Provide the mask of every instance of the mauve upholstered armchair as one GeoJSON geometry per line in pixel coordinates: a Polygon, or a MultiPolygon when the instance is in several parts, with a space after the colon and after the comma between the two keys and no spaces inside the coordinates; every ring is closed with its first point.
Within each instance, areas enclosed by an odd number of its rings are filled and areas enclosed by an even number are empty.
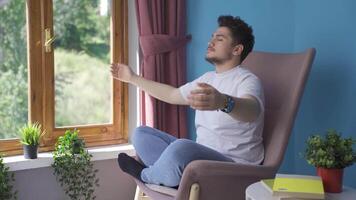
{"type": "Polygon", "coordinates": [[[263,136],[265,151],[265,158],[262,164],[258,166],[253,166],[234,163],[200,160],[194,161],[189,164],[184,171],[179,188],[177,190],[158,186],[156,188],[136,180],[139,189],[136,193],[136,199],[140,199],[142,193],[155,200],[241,200],[245,199],[245,190],[249,185],[262,179],[274,177],[282,162],[297,112],[304,88],[315,54],[315,49],[311,48],[299,53],[289,53],[285,54],[253,51],[242,64],[248,68],[261,79],[265,95],[265,122],[263,136]]]}

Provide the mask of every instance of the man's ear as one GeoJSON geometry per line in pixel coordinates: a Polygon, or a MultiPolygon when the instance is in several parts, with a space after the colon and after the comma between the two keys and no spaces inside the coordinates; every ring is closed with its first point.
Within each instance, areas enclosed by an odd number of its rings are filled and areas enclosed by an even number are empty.
{"type": "Polygon", "coordinates": [[[233,55],[241,55],[244,48],[242,44],[239,44],[235,46],[233,51],[233,55]]]}

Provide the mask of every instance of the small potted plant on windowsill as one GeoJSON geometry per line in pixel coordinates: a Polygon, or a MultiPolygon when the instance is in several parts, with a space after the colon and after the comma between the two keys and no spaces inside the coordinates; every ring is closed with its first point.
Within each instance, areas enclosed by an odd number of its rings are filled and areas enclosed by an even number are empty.
{"type": "Polygon", "coordinates": [[[356,142],[351,138],[342,138],[340,134],[335,130],[328,130],[324,138],[319,135],[313,135],[309,137],[306,143],[307,144],[306,149],[304,155],[308,163],[316,167],[318,176],[320,176],[323,182],[325,192],[337,193],[342,192],[343,169],[351,165],[356,162],[356,153],[353,149],[353,146],[356,142]]]}
{"type": "Polygon", "coordinates": [[[52,167],[54,171],[54,174],[68,197],[73,200],[82,199],[91,200],[96,198],[94,194],[95,188],[99,186],[99,178],[97,178],[97,174],[98,170],[94,168],[93,164],[91,161],[92,156],[85,148],[85,142],[78,136],[79,130],[67,130],[64,135],[59,137],[55,146],[55,149],[53,153],[53,160],[52,167]]]}
{"type": "Polygon", "coordinates": [[[41,136],[45,133],[41,131],[41,126],[40,124],[36,122],[37,123],[29,123],[23,126],[20,130],[21,137],[20,141],[23,145],[24,157],[27,159],[35,159],[37,158],[38,148],[40,141],[41,136]]]}

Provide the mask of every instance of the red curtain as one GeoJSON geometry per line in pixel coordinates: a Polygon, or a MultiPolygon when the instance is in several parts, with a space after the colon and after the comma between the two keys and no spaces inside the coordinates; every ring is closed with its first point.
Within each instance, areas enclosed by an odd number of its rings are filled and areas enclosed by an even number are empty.
{"type": "MultiPolygon", "coordinates": [[[[178,87],[186,82],[186,54],[185,45],[190,40],[190,36],[186,36],[186,5],[185,0],[136,0],[136,7],[137,21],[139,33],[140,55],[141,60],[140,67],[140,74],[147,79],[167,84],[178,87]]],[[[169,133],[179,138],[187,138],[186,108],[185,107],[172,105],[162,102],[151,97],[144,93],[141,93],[140,101],[141,117],[141,124],[153,127],[169,133]]]]}

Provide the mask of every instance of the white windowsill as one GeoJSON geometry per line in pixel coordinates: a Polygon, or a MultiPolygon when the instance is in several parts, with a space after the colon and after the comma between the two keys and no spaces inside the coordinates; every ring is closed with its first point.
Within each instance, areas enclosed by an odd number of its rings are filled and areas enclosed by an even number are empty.
{"type": "MultiPolygon", "coordinates": [[[[25,159],[23,155],[6,157],[4,158],[4,162],[10,169],[10,171],[15,171],[38,168],[49,167],[53,163],[53,159],[52,152],[48,152],[44,153],[39,153],[37,159],[25,159]]],[[[126,153],[131,156],[135,155],[134,147],[130,144],[123,144],[119,145],[115,145],[98,147],[89,148],[89,153],[93,155],[92,161],[104,160],[115,159],[117,158],[118,153],[126,153]]]]}

